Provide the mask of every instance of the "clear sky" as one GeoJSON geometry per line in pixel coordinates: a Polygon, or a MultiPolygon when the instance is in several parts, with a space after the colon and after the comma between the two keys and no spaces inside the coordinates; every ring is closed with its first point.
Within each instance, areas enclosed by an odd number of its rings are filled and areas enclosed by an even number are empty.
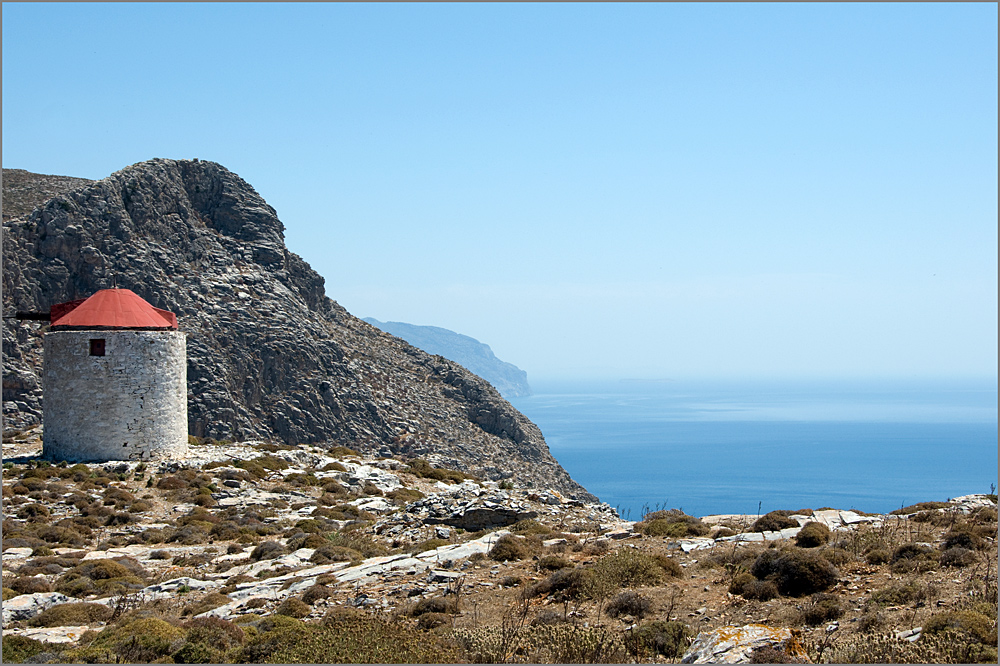
{"type": "Polygon", "coordinates": [[[480,339],[535,378],[830,377],[997,376],[997,4],[429,4],[4,4],[2,8],[3,167],[98,179],[135,162],[157,157],[216,160],[245,179],[279,212],[288,245],[326,278],[327,294],[359,316],[445,327],[480,339]]]}

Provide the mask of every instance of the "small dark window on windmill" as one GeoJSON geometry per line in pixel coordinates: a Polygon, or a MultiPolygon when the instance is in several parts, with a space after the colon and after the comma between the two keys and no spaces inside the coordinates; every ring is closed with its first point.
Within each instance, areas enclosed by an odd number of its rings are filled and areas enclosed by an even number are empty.
{"type": "Polygon", "coordinates": [[[90,356],[105,356],[105,339],[90,339],[90,356]]]}

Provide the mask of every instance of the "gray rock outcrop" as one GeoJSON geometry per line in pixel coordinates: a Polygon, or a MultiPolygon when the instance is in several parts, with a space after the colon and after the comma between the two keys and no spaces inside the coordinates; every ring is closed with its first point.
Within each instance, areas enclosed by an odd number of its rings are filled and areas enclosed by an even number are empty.
{"type": "MultiPolygon", "coordinates": [[[[284,246],[283,225],[273,208],[246,182],[217,163],[155,158],[57,195],[32,211],[3,222],[3,302],[5,316],[15,311],[45,311],[53,304],[82,297],[113,284],[136,292],[153,306],[175,312],[188,338],[189,433],[216,439],[275,439],[290,443],[342,444],[365,452],[417,457],[494,480],[509,479],[516,485],[553,488],[579,499],[595,500],[554,461],[538,428],[505,401],[489,383],[452,361],[428,354],[356,318],[324,294],[324,279],[284,246]]],[[[41,413],[41,324],[7,319],[3,329],[5,423],[15,426],[38,423],[41,413]]]]}

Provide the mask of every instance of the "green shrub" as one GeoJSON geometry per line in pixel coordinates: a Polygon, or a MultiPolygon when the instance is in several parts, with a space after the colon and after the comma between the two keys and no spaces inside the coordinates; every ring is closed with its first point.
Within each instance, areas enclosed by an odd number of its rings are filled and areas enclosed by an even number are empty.
{"type": "Polygon", "coordinates": [[[460,483],[466,479],[475,479],[475,477],[456,470],[444,468],[437,468],[430,465],[426,460],[420,459],[415,459],[410,463],[407,471],[419,477],[454,483],[460,483]]]}
{"type": "Polygon", "coordinates": [[[354,550],[361,553],[363,558],[375,557],[388,554],[388,550],[386,546],[376,541],[368,535],[353,531],[345,530],[329,535],[328,539],[333,546],[338,546],[354,550]]]}
{"type": "Polygon", "coordinates": [[[531,551],[527,544],[526,539],[521,539],[511,535],[504,535],[498,539],[488,553],[489,557],[495,561],[501,562],[506,561],[516,561],[524,559],[531,555],[531,551]]]}
{"type": "Polygon", "coordinates": [[[681,511],[675,509],[656,511],[645,515],[642,522],[636,524],[635,529],[648,536],[679,538],[687,536],[704,536],[710,532],[711,528],[703,523],[697,518],[685,514],[681,511]]]}
{"type": "Polygon", "coordinates": [[[565,559],[555,555],[545,555],[537,563],[537,568],[540,570],[554,571],[560,569],[567,568],[571,568],[575,565],[573,563],[565,559]]]}
{"type": "Polygon", "coordinates": [[[319,626],[306,624],[296,621],[297,625],[273,626],[261,622],[258,629],[261,633],[247,642],[235,655],[234,661],[238,663],[437,663],[457,661],[458,656],[454,648],[433,633],[417,631],[379,617],[344,609],[330,613],[319,626]]]}
{"type": "Polygon", "coordinates": [[[895,510],[890,513],[893,515],[907,515],[922,511],[928,511],[947,508],[950,505],[946,502],[922,502],[895,510]]]}
{"type": "Polygon", "coordinates": [[[879,547],[868,552],[865,556],[866,562],[869,564],[874,565],[887,564],[891,559],[891,554],[886,550],[879,547]]]}
{"type": "Polygon", "coordinates": [[[839,576],[839,572],[831,563],[812,552],[795,549],[780,551],[770,549],[764,551],[752,565],[751,572],[758,580],[772,580],[781,594],[788,596],[801,596],[824,590],[834,584],[839,576]]]}
{"type": "Polygon", "coordinates": [[[892,571],[896,573],[921,572],[933,569],[938,566],[940,556],[939,552],[928,546],[916,543],[908,543],[900,546],[895,549],[890,560],[892,571]]]}
{"type": "Polygon", "coordinates": [[[804,548],[811,548],[820,546],[828,542],[830,538],[830,531],[827,526],[821,523],[813,522],[809,522],[804,525],[796,536],[796,546],[804,548]]]}
{"type": "Polygon", "coordinates": [[[426,613],[444,613],[453,614],[458,612],[456,600],[454,598],[436,597],[429,598],[420,600],[413,608],[410,613],[412,617],[417,617],[426,613]]]}
{"type": "Polygon", "coordinates": [[[17,635],[4,635],[2,638],[2,651],[4,662],[14,664],[23,663],[28,659],[34,656],[50,649],[50,644],[41,642],[36,640],[17,635]]]}
{"type": "Polygon", "coordinates": [[[818,555],[835,566],[842,566],[855,561],[855,556],[849,551],[839,547],[828,545],[815,551],[818,555]]]}
{"type": "Polygon", "coordinates": [[[676,621],[656,621],[638,627],[638,641],[643,648],[654,654],[658,654],[670,659],[680,658],[688,648],[694,636],[694,632],[684,623],[676,621]]]}
{"type": "Polygon", "coordinates": [[[983,548],[985,544],[984,540],[977,535],[966,529],[960,529],[956,530],[952,530],[945,534],[942,549],[946,550],[954,548],[964,548],[970,550],[979,550],[983,548]]]}
{"type": "Polygon", "coordinates": [[[18,593],[9,587],[3,586],[2,589],[2,600],[6,601],[18,595],[18,593]]]}
{"type": "Polygon", "coordinates": [[[359,561],[363,559],[361,552],[354,549],[341,546],[336,546],[331,543],[328,543],[315,550],[309,561],[315,564],[325,564],[330,562],[351,561],[359,561]]]}
{"type": "Polygon", "coordinates": [[[316,549],[324,547],[330,543],[328,539],[317,533],[304,533],[300,532],[287,539],[287,549],[290,553],[302,548],[311,549],[316,549]]]}
{"type": "Polygon", "coordinates": [[[574,569],[561,569],[553,573],[546,579],[533,584],[525,592],[525,596],[530,597],[553,595],[558,602],[570,599],[580,599],[590,595],[592,586],[593,574],[590,570],[576,568],[574,569]]]}
{"type": "Polygon", "coordinates": [[[19,507],[16,514],[18,518],[31,520],[48,518],[50,515],[48,508],[40,504],[33,503],[19,507]]]}
{"type": "Polygon", "coordinates": [[[197,642],[187,641],[175,652],[171,656],[172,663],[185,664],[209,664],[222,663],[221,653],[204,642],[197,642]]]}
{"type": "Polygon", "coordinates": [[[240,645],[246,640],[245,632],[237,625],[221,618],[213,617],[198,617],[184,623],[183,627],[188,630],[187,642],[199,642],[210,645],[222,650],[226,650],[240,645]]]}
{"type": "Polygon", "coordinates": [[[283,615],[295,618],[303,618],[308,616],[312,611],[310,605],[295,597],[289,597],[281,603],[275,611],[276,615],[283,615]]]}
{"type": "Polygon", "coordinates": [[[672,577],[678,578],[683,575],[683,568],[671,557],[658,553],[652,555],[655,562],[666,574],[672,577]]]}
{"type": "Polygon", "coordinates": [[[754,664],[778,664],[803,663],[803,660],[794,656],[783,650],[770,645],[765,645],[754,648],[750,653],[749,663],[754,664]]]}
{"type": "Polygon", "coordinates": [[[423,498],[424,494],[416,489],[403,487],[390,491],[384,495],[392,500],[399,505],[404,505],[409,504],[423,498]]]}
{"type": "Polygon", "coordinates": [[[172,643],[181,641],[187,633],[182,629],[174,626],[162,620],[153,618],[143,618],[115,626],[105,627],[87,647],[68,651],[62,656],[72,663],[149,663],[170,655],[172,643]]]}
{"type": "Polygon", "coordinates": [[[650,585],[654,585],[662,580],[665,573],[657,558],[646,553],[630,548],[622,548],[601,558],[593,567],[593,574],[597,585],[607,585],[614,589],[650,585]]]}
{"type": "Polygon", "coordinates": [[[88,625],[98,622],[103,623],[109,621],[114,613],[113,609],[103,604],[87,603],[65,603],[49,607],[29,620],[28,625],[35,627],[50,627],[88,625]]]}
{"type": "Polygon", "coordinates": [[[968,635],[984,645],[997,646],[997,625],[988,617],[975,611],[967,610],[951,610],[935,614],[924,624],[924,631],[930,634],[941,633],[949,630],[962,634],[968,635]]]}
{"type": "Polygon", "coordinates": [[[757,519],[751,528],[752,532],[779,531],[786,528],[798,527],[799,523],[795,520],[788,517],[792,513],[784,510],[772,511],[757,519]]]}
{"type": "Polygon", "coordinates": [[[182,616],[195,616],[226,604],[230,603],[231,599],[225,594],[218,592],[211,592],[196,602],[190,604],[181,612],[182,616]]]}
{"type": "Polygon", "coordinates": [[[840,618],[843,614],[844,610],[835,596],[829,594],[821,593],[813,596],[811,602],[804,607],[801,613],[803,622],[811,626],[814,626],[840,618]]]}
{"type": "Polygon", "coordinates": [[[541,536],[551,534],[552,530],[533,519],[523,519],[513,524],[509,529],[515,533],[523,535],[534,535],[541,536]]]}
{"type": "Polygon", "coordinates": [[[730,584],[729,589],[730,593],[740,595],[747,599],[762,601],[767,601],[779,596],[778,588],[774,582],[767,580],[758,580],[753,575],[748,572],[741,572],[734,577],[730,584]]]}
{"type": "MultiPolygon", "coordinates": [[[[339,445],[328,450],[325,454],[331,457],[342,458],[348,458],[350,457],[361,458],[361,454],[355,450],[345,446],[339,445]]],[[[339,466],[339,463],[334,462],[327,465],[327,467],[331,467],[331,469],[337,469],[330,466],[335,465],[339,466]]],[[[347,471],[340,466],[339,471],[347,471]]]]}
{"type": "Polygon", "coordinates": [[[303,602],[312,605],[318,600],[328,598],[334,594],[335,589],[318,583],[313,585],[304,592],[302,598],[303,602]]]}

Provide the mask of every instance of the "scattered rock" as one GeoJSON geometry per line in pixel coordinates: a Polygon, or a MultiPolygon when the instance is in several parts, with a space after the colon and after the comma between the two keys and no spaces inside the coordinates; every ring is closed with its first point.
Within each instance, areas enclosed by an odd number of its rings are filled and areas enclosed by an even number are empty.
{"type": "Polygon", "coordinates": [[[807,653],[801,644],[798,631],[784,628],[778,628],[762,625],[746,625],[739,627],[729,626],[700,633],[682,658],[681,663],[749,663],[751,654],[754,649],[762,647],[771,647],[786,652],[789,656],[808,661],[807,653]]]}

